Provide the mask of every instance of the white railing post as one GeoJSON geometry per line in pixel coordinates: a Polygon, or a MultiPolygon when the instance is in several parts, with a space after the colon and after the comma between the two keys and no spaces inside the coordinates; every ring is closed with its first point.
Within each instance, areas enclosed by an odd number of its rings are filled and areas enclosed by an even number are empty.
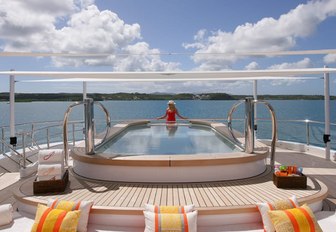
{"type": "MultiPolygon", "coordinates": [[[[257,138],[257,104],[255,104],[254,107],[254,134],[256,140],[257,138]]],[[[253,97],[256,102],[258,100],[257,97],[258,96],[257,91],[257,80],[253,80],[253,97]]]]}
{"type": "MultiPolygon", "coordinates": [[[[330,160],[330,151],[331,147],[330,140],[330,97],[329,78],[329,73],[324,73],[324,96],[325,114],[325,132],[323,136],[323,138],[325,145],[325,159],[330,160]]],[[[324,67],[327,68],[327,66],[324,67]]]]}
{"type": "Polygon", "coordinates": [[[84,101],[87,97],[87,82],[84,81],[83,84],[83,99],[84,101]]]}
{"type": "MultiPolygon", "coordinates": [[[[14,147],[16,146],[17,142],[17,138],[15,132],[16,134],[15,127],[15,77],[14,75],[10,75],[10,144],[14,147]]],[[[11,71],[14,71],[12,68],[11,71]]]]}

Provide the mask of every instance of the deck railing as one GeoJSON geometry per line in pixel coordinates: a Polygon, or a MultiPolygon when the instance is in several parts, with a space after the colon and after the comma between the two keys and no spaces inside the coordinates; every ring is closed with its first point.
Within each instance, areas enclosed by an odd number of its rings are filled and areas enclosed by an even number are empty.
{"type": "MultiPolygon", "coordinates": [[[[45,121],[41,122],[36,122],[16,124],[18,143],[15,150],[29,149],[27,151],[35,149],[38,150],[40,146],[44,145],[44,148],[50,148],[62,142],[62,121],[45,121]]],[[[315,146],[324,147],[323,137],[324,131],[324,122],[309,120],[284,120],[278,119],[278,139],[283,140],[302,143],[315,146]]],[[[271,139],[271,120],[267,118],[257,118],[256,121],[257,126],[256,137],[260,139],[271,139]]],[[[68,142],[75,146],[77,141],[83,140],[83,121],[69,121],[69,132],[71,135],[68,142]]],[[[0,127],[0,141],[9,142],[9,126],[0,127]]],[[[336,123],[331,123],[331,145],[332,149],[336,149],[336,123]]],[[[233,124],[235,130],[243,131],[244,119],[233,119],[239,122],[233,124]]],[[[227,119],[221,118],[206,118],[208,119],[201,119],[216,122],[227,123],[227,119]]],[[[96,119],[96,126],[97,132],[104,126],[103,119],[96,119]],[[102,124],[98,124],[101,120],[102,124]]],[[[1,154],[11,151],[3,142],[1,142],[0,150],[1,154]]],[[[111,120],[112,126],[125,120],[111,120]]],[[[138,119],[126,119],[129,121],[138,119]]]]}

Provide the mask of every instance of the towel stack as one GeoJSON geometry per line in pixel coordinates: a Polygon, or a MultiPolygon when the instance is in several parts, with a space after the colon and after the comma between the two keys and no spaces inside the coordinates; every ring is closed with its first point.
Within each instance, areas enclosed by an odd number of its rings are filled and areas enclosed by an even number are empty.
{"type": "Polygon", "coordinates": [[[39,151],[38,158],[38,162],[39,162],[37,174],[38,176],[37,180],[39,181],[54,180],[58,180],[62,179],[64,172],[64,155],[63,150],[59,149],[54,149],[52,150],[43,150],[39,151]]]}

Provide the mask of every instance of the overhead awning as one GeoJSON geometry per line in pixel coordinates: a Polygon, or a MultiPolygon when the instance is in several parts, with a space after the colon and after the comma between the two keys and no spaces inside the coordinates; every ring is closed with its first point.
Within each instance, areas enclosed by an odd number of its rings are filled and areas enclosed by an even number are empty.
{"type": "MultiPolygon", "coordinates": [[[[336,73],[336,68],[308,68],[306,69],[300,69],[254,70],[237,70],[215,71],[190,71],[156,72],[86,72],[56,71],[0,71],[0,75],[5,76],[13,75],[15,76],[41,78],[47,79],[51,78],[64,79],[72,79],[72,81],[127,81],[131,82],[138,81],[176,81],[221,80],[245,80],[268,79],[299,79],[304,77],[298,77],[299,76],[313,75],[318,78],[323,76],[324,73],[336,73]]],[[[310,77],[305,77],[307,79],[310,77]]]]}

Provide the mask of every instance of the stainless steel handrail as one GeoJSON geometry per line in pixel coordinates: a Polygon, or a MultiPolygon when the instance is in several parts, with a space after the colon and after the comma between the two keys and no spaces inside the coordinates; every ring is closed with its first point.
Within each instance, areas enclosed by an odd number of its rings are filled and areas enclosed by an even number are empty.
{"type": "Polygon", "coordinates": [[[67,124],[69,115],[71,112],[73,107],[83,104],[83,102],[77,102],[72,104],[71,104],[67,109],[64,115],[63,124],[63,144],[64,148],[65,162],[66,167],[70,166],[69,165],[68,160],[68,141],[67,124]]]}
{"type": "Polygon", "coordinates": [[[239,145],[240,148],[244,149],[245,146],[244,145],[241,141],[238,140],[234,134],[232,126],[232,116],[235,111],[237,108],[239,106],[245,102],[245,100],[241,100],[239,101],[232,106],[228,114],[227,121],[228,126],[229,130],[230,133],[235,142],[239,145]]]}
{"type": "MultiPolygon", "coordinates": [[[[268,102],[261,100],[253,100],[252,103],[254,104],[261,103],[265,105],[269,110],[271,114],[272,122],[272,140],[271,145],[270,164],[273,169],[274,168],[275,160],[275,148],[277,137],[277,125],[275,113],[274,109],[268,102]]],[[[239,145],[245,148],[246,148],[246,145],[242,144],[235,136],[233,132],[232,125],[232,115],[239,105],[240,105],[245,102],[245,100],[241,100],[232,106],[232,107],[228,114],[228,126],[230,134],[231,134],[235,141],[237,141],[239,145]]],[[[253,139],[255,138],[250,138],[253,139]]]]}
{"type": "Polygon", "coordinates": [[[99,149],[99,147],[103,145],[109,133],[111,126],[111,119],[110,114],[106,107],[102,104],[99,102],[94,102],[94,104],[98,105],[103,111],[105,114],[106,125],[107,127],[105,134],[103,138],[99,144],[95,145],[95,149],[99,149]]]}
{"type": "MultiPolygon", "coordinates": [[[[14,149],[11,145],[7,144],[4,140],[0,139],[1,143],[8,148],[18,156],[21,158],[19,159],[23,159],[22,154],[21,154],[14,149]]],[[[1,154],[5,156],[14,162],[20,166],[18,167],[22,167],[21,162],[19,162],[14,159],[10,156],[5,153],[3,153],[1,154]]]]}
{"type": "MultiPolygon", "coordinates": [[[[69,151],[68,146],[68,139],[67,124],[68,118],[71,112],[73,107],[83,104],[87,104],[91,101],[83,101],[81,102],[77,102],[69,106],[66,111],[64,115],[63,124],[63,141],[64,147],[65,161],[65,165],[68,166],[69,151]]],[[[105,114],[106,124],[107,127],[106,132],[103,138],[99,144],[97,145],[94,144],[93,152],[96,147],[102,145],[105,141],[110,129],[111,123],[110,115],[108,111],[101,103],[97,102],[93,103],[96,104],[103,110],[105,114]]],[[[86,140],[89,138],[85,138],[86,140]]]]}
{"type": "Polygon", "coordinates": [[[276,117],[274,109],[268,102],[261,100],[255,100],[256,103],[262,103],[267,106],[271,114],[272,120],[272,134],[271,147],[270,164],[271,168],[274,168],[275,162],[275,151],[276,147],[277,133],[277,124],[276,117]]]}

